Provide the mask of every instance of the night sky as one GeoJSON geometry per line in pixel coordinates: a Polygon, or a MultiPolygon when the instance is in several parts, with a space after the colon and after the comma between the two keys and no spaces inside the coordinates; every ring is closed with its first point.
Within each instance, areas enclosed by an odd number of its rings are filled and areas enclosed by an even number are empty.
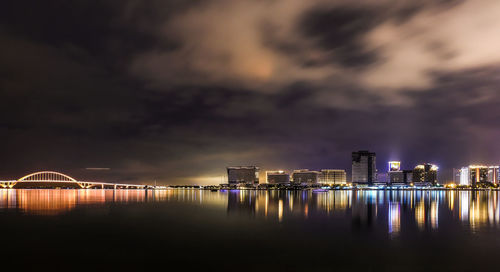
{"type": "Polygon", "coordinates": [[[258,165],[264,170],[341,168],[351,172],[351,151],[366,150],[376,152],[379,172],[385,172],[388,160],[401,160],[403,168],[410,169],[420,162],[439,164],[441,182],[451,178],[451,169],[473,163],[500,164],[500,109],[500,2],[496,0],[434,1],[345,0],[327,1],[218,0],[95,1],[91,0],[29,1],[3,1],[0,10],[0,147],[0,179],[14,179],[37,170],[57,170],[80,179],[150,183],[155,180],[164,184],[219,184],[227,165],[258,165]],[[104,167],[112,170],[94,171],[88,167],[104,167]]]}

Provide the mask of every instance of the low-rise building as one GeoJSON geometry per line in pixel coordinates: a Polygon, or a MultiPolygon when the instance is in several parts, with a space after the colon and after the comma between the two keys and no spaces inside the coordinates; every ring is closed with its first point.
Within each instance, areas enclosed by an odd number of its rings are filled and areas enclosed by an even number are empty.
{"type": "Polygon", "coordinates": [[[290,183],[290,179],[289,174],[286,173],[282,170],[277,170],[279,171],[266,171],[266,179],[267,183],[272,184],[286,184],[290,183]]]}
{"type": "Polygon", "coordinates": [[[345,170],[337,169],[322,169],[320,173],[319,180],[320,183],[325,184],[346,184],[346,172],[345,170]]]}
{"type": "Polygon", "coordinates": [[[258,184],[259,182],[259,167],[255,166],[234,166],[230,167],[227,167],[228,183],[231,184],[258,184]]]}
{"type": "Polygon", "coordinates": [[[316,171],[311,171],[307,169],[302,169],[298,170],[294,170],[292,174],[292,180],[293,184],[297,184],[308,185],[317,184],[319,180],[319,178],[320,172],[316,171]]]}

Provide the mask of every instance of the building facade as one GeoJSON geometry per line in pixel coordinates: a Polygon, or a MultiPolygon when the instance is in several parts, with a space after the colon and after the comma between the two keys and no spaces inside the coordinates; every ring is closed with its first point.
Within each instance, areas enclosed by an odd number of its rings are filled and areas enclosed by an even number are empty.
{"type": "Polygon", "coordinates": [[[403,178],[405,183],[407,184],[411,184],[413,181],[413,170],[403,170],[403,178]]]}
{"type": "Polygon", "coordinates": [[[325,184],[346,184],[346,172],[345,170],[333,169],[322,169],[320,173],[319,180],[320,183],[325,184]]]}
{"type": "Polygon", "coordinates": [[[414,169],[412,175],[412,182],[416,185],[436,185],[437,183],[437,176],[438,168],[437,166],[433,164],[425,163],[426,164],[417,165],[414,169]]]}
{"type": "Polygon", "coordinates": [[[403,171],[391,171],[389,172],[388,173],[388,184],[393,185],[397,185],[406,184],[403,171]]]}
{"type": "Polygon", "coordinates": [[[352,152],[352,182],[358,184],[364,184],[369,185],[374,183],[377,181],[376,158],[376,153],[371,152],[367,151],[360,151],[356,152],[352,152]]]}
{"type": "Polygon", "coordinates": [[[227,167],[227,171],[228,181],[229,184],[258,184],[259,182],[259,167],[255,166],[234,166],[232,167],[227,167]]]}
{"type": "Polygon", "coordinates": [[[290,183],[290,175],[281,170],[278,171],[266,171],[266,179],[267,183],[272,184],[286,184],[290,183]]]}
{"type": "Polygon", "coordinates": [[[489,166],[488,171],[488,182],[489,182],[493,184],[498,184],[499,168],[499,166],[489,166]]]}
{"type": "Polygon", "coordinates": [[[293,184],[299,184],[306,185],[317,184],[319,180],[320,172],[316,171],[311,171],[307,169],[301,169],[299,170],[294,170],[292,174],[292,180],[293,184]]]}
{"type": "Polygon", "coordinates": [[[492,184],[498,184],[499,166],[472,165],[466,167],[462,167],[459,172],[460,174],[460,185],[472,186],[476,186],[479,184],[491,183],[492,184]]]}
{"type": "Polygon", "coordinates": [[[406,184],[405,179],[403,171],[401,171],[401,162],[397,161],[392,161],[388,162],[388,173],[387,184],[390,185],[397,185],[406,184]]]}

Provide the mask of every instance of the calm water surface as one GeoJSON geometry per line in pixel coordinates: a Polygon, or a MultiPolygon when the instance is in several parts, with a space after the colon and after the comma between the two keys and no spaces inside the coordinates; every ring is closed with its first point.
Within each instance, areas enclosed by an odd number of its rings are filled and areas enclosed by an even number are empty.
{"type": "Polygon", "coordinates": [[[500,252],[500,205],[498,192],[444,191],[237,191],[169,190],[159,191],[125,190],[9,190],[0,190],[0,227],[3,261],[15,263],[20,269],[59,271],[90,270],[95,271],[136,270],[179,270],[301,271],[498,271],[500,267],[496,257],[500,252]]]}

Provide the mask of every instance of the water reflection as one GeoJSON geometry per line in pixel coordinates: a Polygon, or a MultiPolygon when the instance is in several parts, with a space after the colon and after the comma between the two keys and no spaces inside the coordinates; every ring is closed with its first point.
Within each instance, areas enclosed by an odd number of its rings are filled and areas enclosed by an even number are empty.
{"type": "Polygon", "coordinates": [[[83,206],[100,205],[112,203],[120,204],[149,202],[160,201],[168,201],[173,200],[179,202],[189,202],[198,201],[203,202],[201,191],[189,190],[180,191],[166,190],[157,191],[137,190],[37,190],[23,189],[19,190],[11,189],[2,189],[0,192],[0,210],[13,210],[29,214],[44,215],[55,215],[70,211],[79,206],[83,206]]]}
{"type": "Polygon", "coordinates": [[[244,214],[275,220],[281,222],[291,218],[299,218],[340,216],[350,220],[352,226],[358,229],[385,228],[388,233],[394,236],[408,228],[412,228],[421,231],[438,231],[442,220],[459,224],[475,231],[479,228],[491,227],[500,228],[500,204],[498,200],[498,192],[481,191],[477,192],[471,191],[335,191],[323,192],[301,191],[240,191],[236,190],[227,192],[227,211],[229,215],[244,214]]]}
{"type": "Polygon", "coordinates": [[[313,220],[317,219],[338,220],[350,224],[354,230],[382,230],[394,237],[410,229],[421,231],[438,231],[443,224],[463,227],[474,232],[484,228],[500,228],[500,213],[499,192],[491,191],[330,191],[323,192],[307,191],[257,191],[253,190],[243,191],[235,190],[214,192],[199,190],[163,190],[159,191],[131,190],[15,190],[1,189],[0,194],[0,212],[14,211],[28,214],[47,215],[55,215],[68,212],[78,207],[93,207],[97,205],[160,202],[202,206],[202,208],[211,207],[226,212],[228,217],[239,216],[249,216],[253,218],[274,221],[281,224],[286,224],[288,220],[313,220]]]}

